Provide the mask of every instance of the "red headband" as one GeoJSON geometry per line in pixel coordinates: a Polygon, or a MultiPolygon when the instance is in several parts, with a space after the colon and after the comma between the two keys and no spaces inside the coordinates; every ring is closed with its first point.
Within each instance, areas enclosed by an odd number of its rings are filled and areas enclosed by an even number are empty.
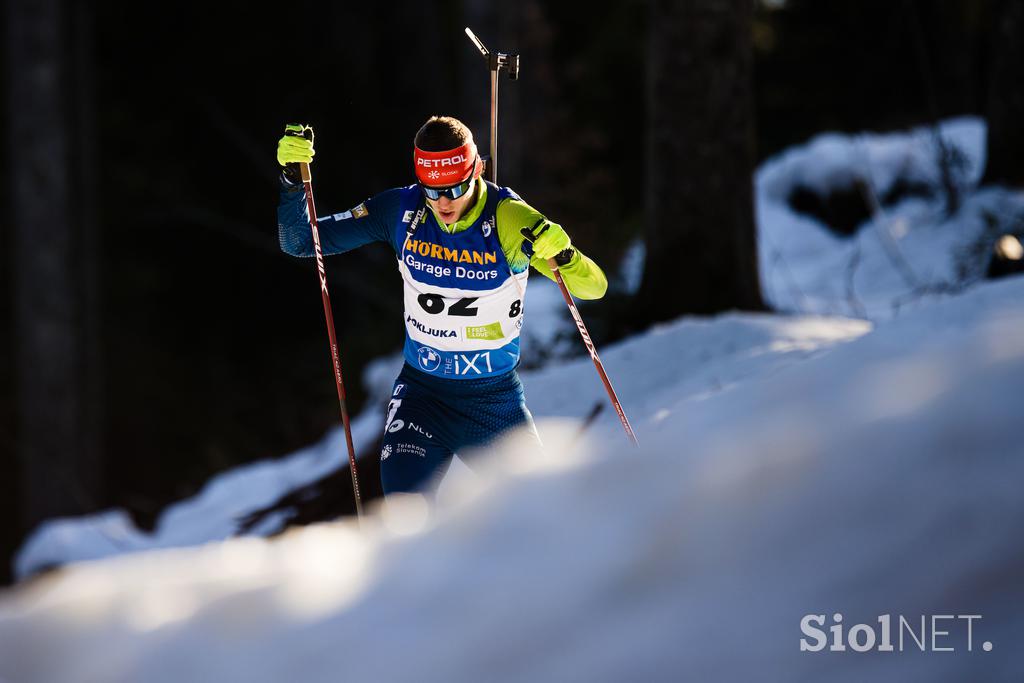
{"type": "Polygon", "coordinates": [[[430,186],[443,187],[457,184],[468,178],[471,172],[476,171],[477,150],[474,142],[468,142],[462,146],[451,150],[439,152],[429,152],[414,147],[414,159],[416,176],[420,183],[430,186]]]}

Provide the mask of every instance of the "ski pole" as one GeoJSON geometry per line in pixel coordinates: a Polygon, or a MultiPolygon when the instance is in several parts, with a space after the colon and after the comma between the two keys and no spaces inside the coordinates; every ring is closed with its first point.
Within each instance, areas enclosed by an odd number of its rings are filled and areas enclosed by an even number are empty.
{"type": "Polygon", "coordinates": [[[504,68],[507,72],[510,80],[517,80],[519,73],[519,54],[494,53],[487,49],[480,40],[467,26],[465,32],[487,61],[490,74],[490,142],[489,149],[490,155],[487,170],[488,179],[493,183],[497,182],[496,176],[497,164],[497,132],[498,72],[504,68]]]}
{"type": "MultiPolygon", "coordinates": [[[[627,435],[635,447],[639,446],[637,438],[631,426],[597,352],[596,347],[590,335],[575,303],[560,273],[558,265],[554,258],[549,258],[547,262],[561,291],[563,297],[569,309],[611,402],[627,435]]],[[[532,242],[536,239],[536,235],[528,228],[523,228],[521,232],[526,238],[532,242]]]]}
{"type": "MultiPolygon", "coordinates": [[[[488,50],[474,33],[467,26],[464,31],[487,61],[490,74],[491,91],[490,106],[490,162],[488,166],[489,181],[497,184],[497,101],[498,73],[503,67],[507,70],[510,80],[517,80],[519,75],[519,54],[496,53],[488,50]]],[[[599,375],[627,435],[635,446],[640,445],[620,403],[579,311],[561,276],[557,262],[552,257],[548,263],[599,375]]],[[[521,232],[532,243],[536,237],[529,228],[523,228],[521,232]]]]}
{"type": "MultiPolygon", "coordinates": [[[[310,221],[324,309],[336,385],[348,452],[357,518],[362,519],[362,509],[355,454],[343,383],[342,372],[330,300],[314,202],[309,164],[301,161],[299,167],[303,184],[310,221]]],[[[305,137],[310,138],[312,132],[307,127],[305,137]]]]}
{"type": "MultiPolygon", "coordinates": [[[[519,55],[493,52],[487,49],[476,35],[467,26],[464,31],[487,61],[490,74],[491,93],[490,102],[490,162],[488,166],[489,181],[497,184],[497,105],[498,73],[503,67],[507,70],[510,80],[517,80],[519,75],[519,55]]],[[[552,258],[547,260],[563,296],[619,418],[628,436],[634,445],[638,447],[638,442],[599,357],[595,346],[576,306],[562,278],[556,260],[552,258]]],[[[523,228],[522,232],[531,242],[536,238],[529,228],[523,228]]]]}

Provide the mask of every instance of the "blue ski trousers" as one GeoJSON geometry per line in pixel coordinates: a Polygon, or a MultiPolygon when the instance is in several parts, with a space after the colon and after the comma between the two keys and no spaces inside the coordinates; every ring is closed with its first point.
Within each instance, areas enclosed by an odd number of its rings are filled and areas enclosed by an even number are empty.
{"type": "MultiPolygon", "coordinates": [[[[384,494],[418,491],[430,493],[447,471],[456,452],[465,461],[466,451],[486,445],[507,430],[525,426],[540,445],[535,426],[526,405],[522,385],[515,370],[499,376],[474,379],[456,380],[434,377],[406,364],[396,380],[389,404],[381,453],[381,481],[384,494]]],[[[466,463],[472,466],[472,457],[466,463]]]]}

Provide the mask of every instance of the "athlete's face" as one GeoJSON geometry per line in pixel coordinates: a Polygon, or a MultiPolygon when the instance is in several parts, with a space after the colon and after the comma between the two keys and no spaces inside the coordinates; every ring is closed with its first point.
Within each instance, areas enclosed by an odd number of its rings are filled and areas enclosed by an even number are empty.
{"type": "Polygon", "coordinates": [[[436,200],[427,199],[428,203],[446,225],[450,225],[462,218],[472,205],[475,200],[477,189],[475,186],[472,190],[453,200],[445,196],[441,196],[436,200]]]}

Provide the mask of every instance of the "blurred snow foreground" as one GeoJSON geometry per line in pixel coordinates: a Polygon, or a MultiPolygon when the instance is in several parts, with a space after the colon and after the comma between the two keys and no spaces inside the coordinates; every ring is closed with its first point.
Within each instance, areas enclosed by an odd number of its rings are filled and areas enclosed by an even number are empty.
{"type": "MultiPolygon", "coordinates": [[[[1018,647],[1024,632],[1024,545],[1024,451],[1019,437],[1024,420],[1024,278],[978,286],[960,297],[932,302],[870,331],[866,322],[734,315],[716,323],[678,322],[607,350],[605,359],[637,426],[643,448],[633,452],[611,418],[598,423],[587,440],[576,439],[573,424],[542,423],[547,453],[518,450],[514,438],[427,514],[421,498],[398,499],[358,527],[348,522],[290,531],[279,539],[241,538],[189,549],[153,551],[71,566],[14,590],[0,599],[0,681],[376,681],[625,680],[790,681],[1021,680],[1024,670],[1018,647]],[[800,652],[802,616],[843,613],[844,624],[875,623],[879,615],[975,615],[972,652],[962,634],[939,637],[954,652],[851,652],[800,652]],[[675,368],[689,364],[687,338],[705,355],[718,348],[729,362],[701,361],[721,373],[716,391],[693,391],[700,381],[675,368]]],[[[597,380],[584,381],[587,358],[532,379],[551,391],[532,395],[548,414],[568,393],[600,395],[597,380]]]]}

